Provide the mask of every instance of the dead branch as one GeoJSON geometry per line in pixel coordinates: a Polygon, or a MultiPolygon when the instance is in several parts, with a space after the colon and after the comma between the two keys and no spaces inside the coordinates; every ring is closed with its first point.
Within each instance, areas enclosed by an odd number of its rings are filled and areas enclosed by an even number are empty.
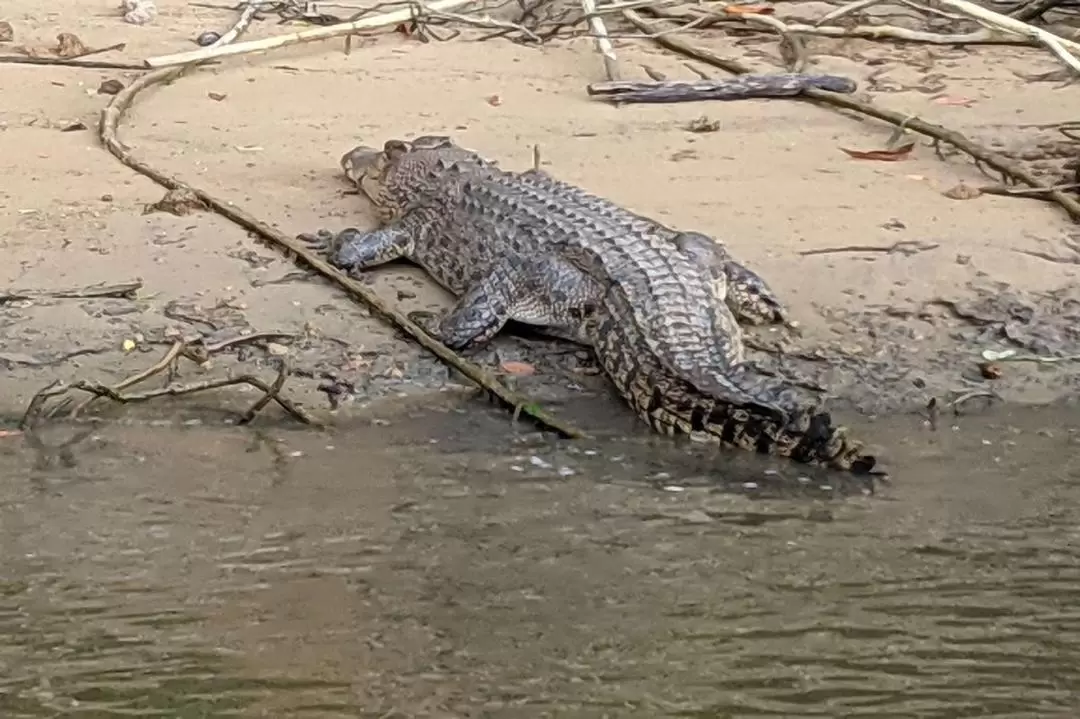
{"type": "MultiPolygon", "coordinates": [[[[125,113],[130,109],[139,93],[149,87],[174,80],[200,63],[196,62],[179,67],[167,67],[141,76],[117,94],[102,112],[99,128],[100,141],[122,163],[170,190],[183,189],[193,194],[217,213],[261,237],[277,249],[299,259],[371,309],[373,313],[392,324],[448,365],[475,383],[507,407],[528,416],[541,425],[569,438],[582,438],[587,436],[583,431],[552,416],[527,398],[509,390],[484,369],[460,356],[429,335],[400,311],[311,251],[307,246],[248,213],[231,202],[219,198],[204,190],[186,184],[138,159],[118,138],[118,127],[125,113]]],[[[245,21],[243,15],[240,21],[217,42],[222,44],[230,42],[243,30],[237,30],[245,21]]],[[[245,10],[245,15],[255,7],[250,5],[245,10]]]]}
{"type": "MultiPolygon", "coordinates": [[[[953,146],[972,157],[976,161],[994,169],[1006,177],[1039,189],[1047,189],[1046,197],[1056,203],[1076,222],[1080,222],[1080,201],[1060,191],[1048,189],[1037,177],[1020,165],[979,145],[962,134],[939,125],[927,122],[912,116],[874,106],[845,95],[824,91],[814,88],[809,88],[795,98],[853,111],[932,138],[937,143],[945,143],[953,146]]],[[[680,38],[669,35],[663,35],[653,38],[654,42],[670,50],[738,75],[750,74],[750,68],[735,60],[724,58],[706,49],[700,48],[680,38]]],[[[625,17],[643,32],[648,33],[656,30],[635,11],[625,11],[625,17]]]]}
{"type": "Polygon", "coordinates": [[[91,395],[66,413],[69,418],[75,418],[96,399],[105,398],[119,404],[143,402],[163,396],[177,397],[229,386],[249,385],[263,392],[263,396],[240,416],[238,424],[247,424],[272,400],[296,420],[312,426],[323,426],[320,422],[290,400],[279,394],[288,376],[288,362],[282,361],[275,381],[270,385],[250,374],[220,378],[180,386],[172,382],[176,362],[182,355],[202,365],[203,352],[186,341],[176,341],[161,359],[148,368],[114,385],[108,385],[88,380],[79,380],[69,385],[57,380],[38,391],[31,400],[20,422],[20,430],[29,430],[45,419],[52,419],[72,405],[71,392],[78,391],[91,395]],[[169,382],[165,387],[140,393],[124,394],[123,390],[165,372],[169,382]],[[50,407],[48,401],[60,397],[61,401],[50,407]]]}
{"type": "Polygon", "coordinates": [[[22,55],[2,55],[0,59],[0,64],[20,64],[46,66],[63,66],[90,69],[109,69],[135,71],[142,71],[146,69],[144,65],[138,64],[117,62],[84,60],[63,58],[45,57],[34,57],[22,55]]]}
{"type": "Polygon", "coordinates": [[[1020,21],[1027,22],[1038,19],[1045,13],[1064,3],[1064,0],[1026,0],[1013,8],[1009,11],[1008,16],[1020,21]]]}
{"type": "Polygon", "coordinates": [[[985,186],[977,188],[980,193],[1001,196],[1039,199],[1048,200],[1047,195],[1052,192],[1075,191],[1080,190],[1080,182],[1058,184],[1051,186],[1036,188],[1012,187],[1003,185],[985,186]]]}
{"type": "Polygon", "coordinates": [[[78,59],[113,51],[120,51],[126,48],[126,43],[122,42],[111,45],[95,48],[88,48],[84,51],[78,54],[68,56],[68,59],[78,59]]]}
{"type": "Polygon", "coordinates": [[[941,244],[928,242],[909,240],[902,240],[887,246],[863,245],[852,245],[836,247],[820,248],[802,251],[798,254],[804,256],[850,253],[867,253],[900,254],[907,256],[939,248],[941,244]]]}
{"type": "Polygon", "coordinates": [[[828,75],[817,75],[779,74],[775,75],[745,75],[735,79],[719,80],[638,82],[628,81],[594,83],[587,86],[587,93],[616,104],[629,103],[675,103],[710,100],[718,101],[796,96],[812,86],[834,92],[852,93],[856,88],[855,83],[846,78],[828,75]]]}
{"type": "Polygon", "coordinates": [[[975,4],[966,0],[932,0],[933,3],[950,9],[970,19],[999,31],[1024,37],[1044,46],[1075,72],[1080,73],[1080,60],[1073,53],[1080,52],[1080,43],[1053,34],[1046,30],[1035,27],[1013,17],[1006,16],[975,4]]]}
{"type": "Polygon", "coordinates": [[[618,81],[621,77],[616,56],[603,19],[597,14],[595,0],[581,0],[581,6],[586,18],[595,42],[597,51],[601,54],[605,68],[606,75],[609,81],[618,81]]]}
{"type": "Polygon", "coordinates": [[[389,27],[416,20],[427,9],[435,11],[447,11],[465,4],[473,0],[436,0],[428,5],[417,2],[404,9],[380,14],[372,17],[283,35],[240,43],[224,43],[220,41],[207,48],[145,59],[145,68],[161,68],[186,65],[211,58],[240,55],[353,34],[359,31],[389,27]]]}
{"type": "Polygon", "coordinates": [[[13,290],[5,292],[0,292],[0,304],[17,301],[47,299],[45,298],[62,299],[115,298],[134,300],[137,292],[144,285],[140,280],[123,283],[108,285],[101,284],[80,288],[61,290],[13,290]]]}

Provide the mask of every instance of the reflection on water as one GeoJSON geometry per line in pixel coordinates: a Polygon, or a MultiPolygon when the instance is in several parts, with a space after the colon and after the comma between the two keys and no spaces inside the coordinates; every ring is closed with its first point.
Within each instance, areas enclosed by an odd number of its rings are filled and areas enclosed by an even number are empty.
{"type": "Polygon", "coordinates": [[[888,440],[895,483],[876,494],[788,466],[640,437],[567,446],[509,427],[505,417],[468,405],[468,411],[433,411],[326,435],[294,431],[103,426],[64,453],[53,450],[79,428],[57,428],[35,445],[11,437],[0,440],[0,717],[83,716],[266,717],[804,717],[1075,717],[1080,706],[1080,436],[1071,410],[1019,411],[930,432],[905,419],[869,430],[888,440]]]}

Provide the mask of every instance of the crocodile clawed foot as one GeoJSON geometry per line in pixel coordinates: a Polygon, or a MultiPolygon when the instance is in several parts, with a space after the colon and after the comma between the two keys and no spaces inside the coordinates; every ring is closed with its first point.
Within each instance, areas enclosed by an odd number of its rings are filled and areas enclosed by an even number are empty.
{"type": "Polygon", "coordinates": [[[336,235],[332,231],[325,229],[320,229],[312,233],[303,233],[296,236],[296,239],[304,243],[313,251],[323,253],[329,253],[335,244],[336,235]]]}
{"type": "Polygon", "coordinates": [[[438,330],[440,316],[436,313],[423,310],[416,310],[410,312],[406,315],[410,321],[417,325],[420,329],[433,338],[442,341],[442,339],[438,330]]]}

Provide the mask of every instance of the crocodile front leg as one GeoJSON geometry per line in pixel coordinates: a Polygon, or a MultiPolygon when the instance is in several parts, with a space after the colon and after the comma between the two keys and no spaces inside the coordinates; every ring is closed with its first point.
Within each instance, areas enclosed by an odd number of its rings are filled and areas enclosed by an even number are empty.
{"type": "Polygon", "coordinates": [[[411,258],[414,251],[414,243],[413,234],[400,226],[391,225],[372,231],[362,232],[350,227],[339,233],[336,239],[336,249],[331,253],[329,261],[337,267],[345,269],[351,273],[355,273],[396,260],[411,258]]]}
{"type": "Polygon", "coordinates": [[[345,271],[354,277],[364,270],[400,259],[410,259],[414,250],[413,234],[403,227],[395,225],[390,225],[385,227],[367,232],[352,228],[348,228],[334,235],[324,229],[312,235],[301,235],[300,238],[315,250],[325,253],[330,264],[345,271]]]}
{"type": "Polygon", "coordinates": [[[603,290],[600,284],[571,264],[555,256],[525,257],[504,254],[490,269],[488,274],[466,291],[435,329],[424,327],[450,348],[457,350],[486,343],[510,321],[541,327],[548,334],[585,345],[592,345],[592,334],[603,290]]]}

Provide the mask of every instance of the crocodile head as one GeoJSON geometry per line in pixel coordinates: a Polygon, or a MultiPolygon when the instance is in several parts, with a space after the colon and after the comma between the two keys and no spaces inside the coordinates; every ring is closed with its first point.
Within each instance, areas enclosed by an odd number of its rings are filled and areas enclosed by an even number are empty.
{"type": "Polygon", "coordinates": [[[473,158],[474,154],[455,145],[448,136],[422,136],[411,140],[388,140],[381,150],[364,145],[359,145],[343,155],[340,163],[346,177],[375,204],[381,219],[384,223],[391,221],[400,215],[408,205],[420,180],[441,161],[445,163],[473,158]]]}

